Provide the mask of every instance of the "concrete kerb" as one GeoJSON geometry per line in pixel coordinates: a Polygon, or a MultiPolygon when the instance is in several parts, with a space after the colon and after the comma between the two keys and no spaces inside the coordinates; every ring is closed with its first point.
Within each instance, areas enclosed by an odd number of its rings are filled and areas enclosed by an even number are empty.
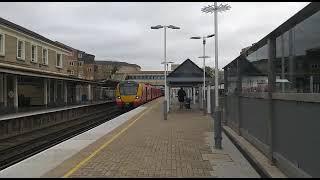
{"type": "Polygon", "coordinates": [[[242,137],[238,135],[230,128],[226,126],[223,126],[223,131],[228,137],[243,154],[248,160],[256,170],[262,177],[269,178],[288,178],[279,168],[270,164],[268,158],[264,155],[257,149],[242,137]]]}

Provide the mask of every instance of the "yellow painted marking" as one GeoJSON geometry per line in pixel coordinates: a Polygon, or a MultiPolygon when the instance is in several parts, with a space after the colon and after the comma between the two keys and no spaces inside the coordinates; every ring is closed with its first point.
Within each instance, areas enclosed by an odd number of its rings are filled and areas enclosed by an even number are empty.
{"type": "Polygon", "coordinates": [[[119,132],[119,133],[114,136],[108,141],[101,146],[96,150],[89,156],[83,160],[79,163],[73,168],[64,175],[63,178],[67,178],[68,177],[76,171],[87,162],[96,155],[103,149],[106,147],[118,137],[124,132],[138,120],[144,115],[152,109],[153,109],[156,104],[158,104],[158,102],[155,104],[150,108],[144,112],[139,116],[132,122],[126,127],[119,132]]]}

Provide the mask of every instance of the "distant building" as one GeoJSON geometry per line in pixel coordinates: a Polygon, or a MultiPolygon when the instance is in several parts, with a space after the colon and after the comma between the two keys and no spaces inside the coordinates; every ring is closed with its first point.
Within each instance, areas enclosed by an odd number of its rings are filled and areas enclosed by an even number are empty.
{"type": "Polygon", "coordinates": [[[60,42],[57,41],[55,42],[63,46],[71,51],[71,53],[70,54],[66,56],[66,62],[67,66],[65,67],[67,71],[68,74],[72,77],[84,78],[83,77],[83,63],[82,56],[86,53],[82,51],[81,51],[66,45],[60,42]]]}
{"type": "MultiPolygon", "coordinates": [[[[151,84],[155,86],[164,86],[164,71],[141,71],[137,72],[127,73],[127,74],[124,79],[125,80],[132,80],[138,82],[147,83],[151,84]]],[[[166,72],[169,74],[171,71],[166,72]]]]}
{"type": "Polygon", "coordinates": [[[83,74],[84,74],[83,78],[87,80],[95,80],[95,56],[90,54],[85,53],[82,58],[84,63],[83,66],[83,74]]]}
{"type": "Polygon", "coordinates": [[[130,64],[125,62],[113,61],[106,61],[98,60],[96,61],[95,62],[96,67],[95,76],[95,80],[115,79],[117,79],[117,77],[116,72],[119,76],[119,74],[123,74],[135,72],[139,72],[141,69],[141,67],[135,64],[130,64]]]}

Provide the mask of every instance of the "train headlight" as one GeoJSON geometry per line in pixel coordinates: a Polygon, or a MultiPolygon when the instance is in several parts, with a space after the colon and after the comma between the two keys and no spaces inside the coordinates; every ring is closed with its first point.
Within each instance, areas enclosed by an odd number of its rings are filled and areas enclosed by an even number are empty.
{"type": "Polygon", "coordinates": [[[137,95],[135,99],[139,99],[139,95],[138,97],[137,95]]]}
{"type": "Polygon", "coordinates": [[[116,98],[121,99],[121,97],[119,96],[116,98]]]}

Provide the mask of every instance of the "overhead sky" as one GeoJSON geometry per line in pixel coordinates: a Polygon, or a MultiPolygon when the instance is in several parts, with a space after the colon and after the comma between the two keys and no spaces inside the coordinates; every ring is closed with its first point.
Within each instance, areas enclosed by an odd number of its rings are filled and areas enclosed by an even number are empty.
{"type": "MultiPolygon", "coordinates": [[[[108,60],[123,61],[140,65],[143,70],[163,70],[163,65],[159,64],[164,60],[164,29],[153,30],[149,27],[156,25],[171,25],[180,26],[180,30],[167,29],[167,59],[176,63],[180,63],[189,58],[202,68],[202,59],[197,58],[203,54],[202,41],[190,39],[191,36],[202,36],[214,33],[214,19],[213,14],[206,14],[201,12],[201,8],[214,3],[204,2],[97,2],[93,3],[87,2],[58,2],[54,3],[44,2],[0,2],[0,16],[8,20],[55,41],[59,41],[75,48],[95,55],[97,60],[108,60]]],[[[258,41],[280,25],[308,4],[307,2],[226,2],[231,6],[231,10],[218,14],[219,34],[219,68],[221,68],[238,56],[242,48],[249,46],[258,41]]],[[[207,39],[206,55],[213,57],[206,60],[209,66],[214,67],[214,38],[207,39]]]]}

